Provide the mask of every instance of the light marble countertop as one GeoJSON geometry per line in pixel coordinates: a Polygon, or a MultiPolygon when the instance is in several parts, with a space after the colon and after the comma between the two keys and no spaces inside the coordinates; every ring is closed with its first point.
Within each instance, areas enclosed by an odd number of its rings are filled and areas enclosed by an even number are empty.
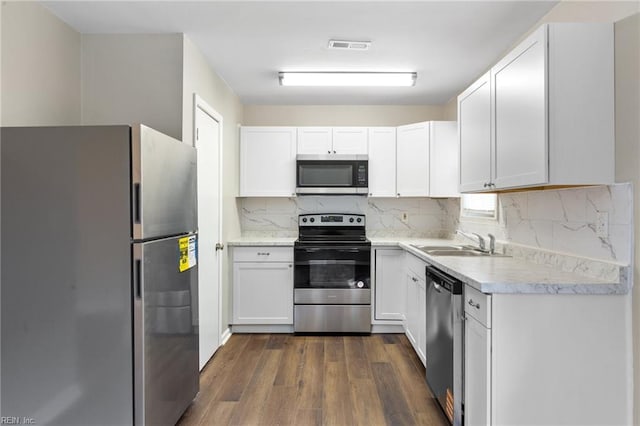
{"type": "Polygon", "coordinates": [[[412,245],[429,245],[433,246],[461,244],[457,241],[442,239],[405,239],[371,238],[373,247],[382,247],[397,246],[413,254],[448,274],[485,293],[544,294],[625,294],[629,291],[626,282],[604,280],[570,272],[560,271],[549,266],[533,263],[519,258],[509,257],[467,257],[445,256],[429,256],[412,245]]]}
{"type": "MultiPolygon", "coordinates": [[[[629,293],[629,286],[622,271],[620,280],[608,280],[595,278],[573,272],[565,272],[546,265],[538,264],[520,258],[510,257],[476,257],[430,256],[416,248],[412,245],[428,245],[435,246],[460,244],[459,241],[444,239],[414,238],[385,238],[371,237],[372,247],[376,248],[389,247],[398,247],[407,251],[456,278],[484,293],[541,294],[623,294],[629,293]]],[[[244,237],[228,241],[228,246],[293,246],[296,237],[283,238],[271,237],[244,237]]],[[[625,271],[629,268],[620,268],[625,271]]]]}

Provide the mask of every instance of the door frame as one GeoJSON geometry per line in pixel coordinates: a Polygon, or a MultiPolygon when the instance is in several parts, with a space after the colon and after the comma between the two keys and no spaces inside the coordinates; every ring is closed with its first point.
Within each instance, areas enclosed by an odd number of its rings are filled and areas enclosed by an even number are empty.
{"type": "MultiPolygon", "coordinates": [[[[218,210],[219,223],[218,229],[220,242],[223,243],[223,210],[222,206],[223,176],[222,170],[223,162],[223,117],[203,99],[194,91],[193,98],[192,144],[196,149],[197,130],[197,110],[199,109],[219,123],[218,136],[218,210]]],[[[218,256],[218,326],[217,334],[218,336],[218,348],[223,345],[222,316],[222,256],[218,256]]]]}

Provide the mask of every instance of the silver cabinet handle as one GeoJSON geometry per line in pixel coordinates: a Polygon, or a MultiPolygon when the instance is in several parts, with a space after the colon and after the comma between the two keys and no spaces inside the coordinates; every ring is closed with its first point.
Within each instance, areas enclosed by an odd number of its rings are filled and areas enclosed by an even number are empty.
{"type": "Polygon", "coordinates": [[[220,243],[216,243],[215,248],[216,251],[221,250],[225,249],[224,248],[224,244],[220,243]]]}
{"type": "Polygon", "coordinates": [[[292,264],[289,264],[288,267],[291,268],[292,268],[292,264]]]}
{"type": "Polygon", "coordinates": [[[332,151],[328,150],[328,154],[331,154],[331,152],[332,151]]]}
{"type": "Polygon", "coordinates": [[[480,304],[478,303],[473,303],[475,302],[471,299],[469,299],[468,304],[473,307],[477,309],[480,309],[480,304]]]}
{"type": "Polygon", "coordinates": [[[257,255],[260,256],[268,256],[271,254],[268,252],[258,252],[257,255]]]}
{"type": "Polygon", "coordinates": [[[412,281],[416,282],[419,280],[417,278],[413,277],[411,277],[412,281]]]}
{"type": "Polygon", "coordinates": [[[333,153],[336,154],[336,151],[334,149],[333,153]]]}

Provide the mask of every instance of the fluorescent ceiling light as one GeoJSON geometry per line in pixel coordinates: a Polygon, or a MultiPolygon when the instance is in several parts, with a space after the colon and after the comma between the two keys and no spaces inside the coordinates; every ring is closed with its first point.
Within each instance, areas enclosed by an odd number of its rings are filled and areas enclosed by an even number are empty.
{"type": "Polygon", "coordinates": [[[418,74],[414,72],[279,72],[279,78],[281,86],[408,86],[414,86],[418,74]]]}

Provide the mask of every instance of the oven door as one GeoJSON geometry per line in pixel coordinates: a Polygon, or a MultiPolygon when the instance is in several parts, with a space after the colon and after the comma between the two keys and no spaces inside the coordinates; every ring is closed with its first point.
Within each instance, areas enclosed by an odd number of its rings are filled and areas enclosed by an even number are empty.
{"type": "Polygon", "coordinates": [[[310,156],[302,155],[297,157],[296,166],[296,193],[301,194],[368,194],[368,162],[365,156],[310,156]]]}
{"type": "Polygon", "coordinates": [[[370,246],[336,245],[316,245],[312,246],[300,246],[294,248],[294,273],[295,303],[370,303],[370,246]]]}

